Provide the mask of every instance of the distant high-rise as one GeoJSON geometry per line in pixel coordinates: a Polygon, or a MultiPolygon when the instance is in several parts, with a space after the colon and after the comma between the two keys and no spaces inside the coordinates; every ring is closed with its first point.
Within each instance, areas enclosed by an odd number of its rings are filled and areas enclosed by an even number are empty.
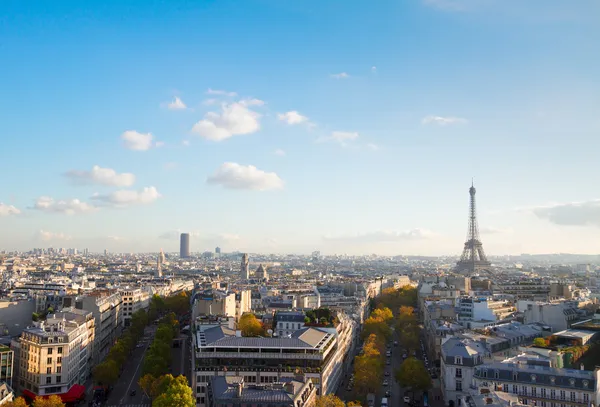
{"type": "Polygon", "coordinates": [[[469,220],[468,232],[462,255],[456,266],[456,270],[468,274],[489,268],[491,265],[486,256],[479,235],[476,213],[476,202],[475,198],[476,190],[473,183],[469,190],[470,197],[469,220]]]}
{"type": "Polygon", "coordinates": [[[180,238],[180,258],[189,258],[190,256],[190,234],[188,233],[181,233],[180,238]]]}
{"type": "Polygon", "coordinates": [[[157,272],[156,276],[158,277],[162,277],[162,267],[166,260],[165,255],[162,248],[161,249],[157,259],[157,272]]]}
{"type": "Polygon", "coordinates": [[[215,249],[215,253],[217,254],[221,254],[221,249],[220,247],[216,247],[215,249]]]}
{"type": "Polygon", "coordinates": [[[241,272],[241,278],[245,280],[249,280],[250,275],[249,274],[249,257],[247,253],[244,253],[242,256],[240,274],[241,272]]]}

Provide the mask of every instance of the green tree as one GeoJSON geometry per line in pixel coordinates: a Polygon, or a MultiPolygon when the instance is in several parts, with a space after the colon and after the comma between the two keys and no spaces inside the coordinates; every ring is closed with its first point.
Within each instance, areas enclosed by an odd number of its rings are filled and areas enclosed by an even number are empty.
{"type": "Polygon", "coordinates": [[[533,345],[537,347],[546,347],[546,340],[542,338],[535,338],[533,342],[533,345]]]}
{"type": "Polygon", "coordinates": [[[119,368],[115,360],[108,359],[103,362],[95,366],[93,370],[93,376],[96,383],[108,386],[113,385],[118,380],[119,368]]]}
{"type": "Polygon", "coordinates": [[[413,390],[428,390],[431,386],[431,378],[423,363],[419,360],[413,357],[406,358],[399,369],[395,371],[395,380],[403,387],[411,388],[413,390]]]}
{"type": "Polygon", "coordinates": [[[357,401],[351,401],[347,402],[347,407],[362,407],[362,403],[360,401],[356,400],[357,401]]]}
{"type": "Polygon", "coordinates": [[[326,394],[328,395],[318,396],[316,400],[315,407],[345,407],[345,403],[339,398],[333,394],[326,394]]]}
{"type": "Polygon", "coordinates": [[[162,375],[167,372],[169,363],[167,359],[162,355],[147,354],[144,359],[142,366],[142,374],[150,374],[155,377],[158,377],[162,375]]]}
{"type": "Polygon", "coordinates": [[[402,330],[400,333],[400,340],[402,344],[403,347],[408,350],[417,349],[419,341],[417,332],[414,331],[416,330],[405,329],[407,330],[402,330]]]}
{"type": "Polygon", "coordinates": [[[40,396],[36,397],[32,404],[32,407],[65,407],[65,405],[62,401],[60,397],[57,395],[52,395],[47,398],[41,397],[40,396]]]}
{"type": "Polygon", "coordinates": [[[173,339],[174,335],[173,328],[168,325],[160,325],[157,330],[155,336],[155,340],[159,340],[165,343],[171,343],[173,339]]]}
{"type": "Polygon", "coordinates": [[[155,407],[195,407],[195,400],[193,396],[192,390],[189,386],[185,376],[181,375],[176,378],[169,383],[167,389],[163,392],[153,401],[152,406],[155,407]]]}
{"type": "Polygon", "coordinates": [[[250,313],[245,313],[240,319],[238,323],[238,328],[242,331],[242,336],[247,337],[264,336],[264,329],[261,323],[254,314],[250,313]]]}
{"type": "Polygon", "coordinates": [[[6,403],[1,406],[5,407],[28,407],[26,402],[24,398],[22,397],[18,397],[13,400],[13,401],[6,403]]]}

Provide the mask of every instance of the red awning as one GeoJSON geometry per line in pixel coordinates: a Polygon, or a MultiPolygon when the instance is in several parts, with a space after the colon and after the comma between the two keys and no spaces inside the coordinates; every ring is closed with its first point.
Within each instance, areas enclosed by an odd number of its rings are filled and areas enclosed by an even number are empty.
{"type": "MultiPolygon", "coordinates": [[[[84,385],[75,384],[65,393],[57,394],[61,399],[65,403],[71,403],[76,402],[85,397],[85,391],[86,389],[84,385]]],[[[26,389],[23,391],[23,395],[27,398],[34,400],[38,395],[26,389]]],[[[47,398],[51,395],[45,395],[41,397],[47,398]]]]}

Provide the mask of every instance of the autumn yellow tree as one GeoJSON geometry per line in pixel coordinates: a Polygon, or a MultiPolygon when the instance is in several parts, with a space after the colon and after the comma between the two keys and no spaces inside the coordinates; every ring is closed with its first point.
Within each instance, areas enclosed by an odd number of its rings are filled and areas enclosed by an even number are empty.
{"type": "Polygon", "coordinates": [[[56,395],[52,395],[47,398],[41,397],[40,396],[36,397],[32,404],[32,407],[65,407],[65,405],[62,401],[60,397],[56,395]]]}
{"type": "Polygon", "coordinates": [[[18,397],[13,400],[14,401],[8,402],[2,405],[4,407],[28,407],[28,406],[24,398],[22,397],[18,397]]]}
{"type": "Polygon", "coordinates": [[[423,362],[413,357],[409,357],[404,361],[400,367],[395,373],[395,379],[400,385],[400,386],[409,388],[413,390],[428,390],[431,386],[431,378],[424,365],[423,362]]]}
{"type": "Polygon", "coordinates": [[[247,337],[264,336],[264,329],[261,323],[253,313],[247,313],[242,316],[238,324],[238,329],[242,331],[242,336],[247,337]]]}
{"type": "Polygon", "coordinates": [[[371,334],[366,340],[363,346],[363,351],[361,355],[355,358],[354,366],[355,382],[355,386],[359,394],[364,394],[377,391],[380,387],[383,374],[383,359],[378,338],[375,334],[371,334]]]}
{"type": "Polygon", "coordinates": [[[338,397],[333,394],[326,394],[328,395],[318,396],[316,400],[315,407],[345,407],[345,403],[338,397]]]}

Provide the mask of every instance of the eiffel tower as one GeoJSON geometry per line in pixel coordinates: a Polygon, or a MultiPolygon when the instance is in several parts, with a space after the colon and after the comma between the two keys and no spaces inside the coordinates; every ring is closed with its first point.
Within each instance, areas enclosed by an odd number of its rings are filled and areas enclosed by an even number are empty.
{"type": "Polygon", "coordinates": [[[469,190],[470,198],[469,223],[467,237],[461,257],[456,266],[456,271],[457,271],[467,274],[471,274],[481,270],[489,269],[491,264],[487,259],[479,235],[478,225],[476,215],[476,202],[475,198],[476,190],[472,182],[472,185],[469,190]]]}

